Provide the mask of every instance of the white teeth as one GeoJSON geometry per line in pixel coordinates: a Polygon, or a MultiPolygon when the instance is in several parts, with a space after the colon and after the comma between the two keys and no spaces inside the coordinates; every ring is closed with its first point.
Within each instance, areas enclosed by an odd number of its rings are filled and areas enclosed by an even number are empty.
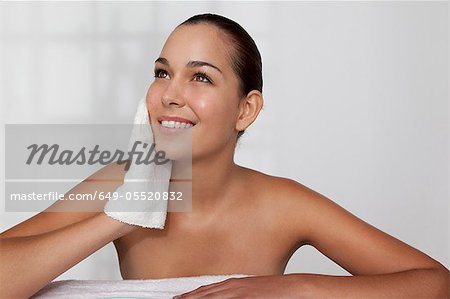
{"type": "Polygon", "coordinates": [[[161,123],[163,127],[172,128],[189,128],[193,126],[191,123],[180,122],[170,121],[162,121],[161,123]]]}

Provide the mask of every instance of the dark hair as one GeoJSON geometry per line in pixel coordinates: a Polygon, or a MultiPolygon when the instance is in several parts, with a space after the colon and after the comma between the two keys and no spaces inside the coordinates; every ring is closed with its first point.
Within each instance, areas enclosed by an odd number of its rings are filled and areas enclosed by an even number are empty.
{"type": "MultiPolygon", "coordinates": [[[[238,78],[240,83],[239,90],[239,96],[242,97],[246,95],[252,90],[257,90],[262,93],[263,82],[262,73],[262,61],[260,53],[254,41],[244,28],[236,22],[223,16],[215,14],[207,13],[193,16],[177,26],[178,27],[184,25],[192,25],[204,23],[213,25],[226,34],[234,50],[230,57],[232,68],[238,78]]],[[[238,138],[245,132],[241,130],[238,134],[238,138]]]]}

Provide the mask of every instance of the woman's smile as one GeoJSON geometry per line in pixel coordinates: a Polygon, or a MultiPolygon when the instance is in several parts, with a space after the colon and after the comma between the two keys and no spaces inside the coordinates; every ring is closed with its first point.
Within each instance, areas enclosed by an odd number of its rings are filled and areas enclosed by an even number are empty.
{"type": "Polygon", "coordinates": [[[188,119],[182,117],[176,116],[175,116],[164,115],[157,118],[158,122],[158,128],[162,133],[169,134],[178,134],[176,133],[191,131],[188,129],[191,129],[196,124],[195,122],[188,119]]]}

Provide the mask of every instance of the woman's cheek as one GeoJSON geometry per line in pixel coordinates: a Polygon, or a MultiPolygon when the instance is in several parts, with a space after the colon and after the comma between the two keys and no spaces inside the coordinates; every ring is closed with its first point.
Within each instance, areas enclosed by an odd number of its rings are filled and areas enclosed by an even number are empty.
{"type": "Polygon", "coordinates": [[[191,104],[191,108],[197,116],[202,124],[207,127],[208,127],[208,131],[209,130],[217,132],[218,128],[220,130],[221,126],[224,126],[224,121],[226,118],[223,109],[215,100],[201,98],[196,100],[191,104]]]}
{"type": "Polygon", "coordinates": [[[162,94],[161,88],[160,88],[153,83],[149,88],[147,92],[146,98],[148,109],[152,108],[154,109],[156,105],[157,106],[160,101],[162,94]]]}

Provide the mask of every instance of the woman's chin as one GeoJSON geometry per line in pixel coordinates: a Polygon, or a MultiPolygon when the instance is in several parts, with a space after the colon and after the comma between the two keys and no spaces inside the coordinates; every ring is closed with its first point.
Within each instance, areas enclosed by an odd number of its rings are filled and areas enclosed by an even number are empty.
{"type": "Polygon", "coordinates": [[[192,161],[192,137],[191,130],[180,133],[174,134],[165,134],[158,130],[155,130],[155,146],[156,150],[161,152],[165,154],[165,158],[175,161],[192,161]]]}

